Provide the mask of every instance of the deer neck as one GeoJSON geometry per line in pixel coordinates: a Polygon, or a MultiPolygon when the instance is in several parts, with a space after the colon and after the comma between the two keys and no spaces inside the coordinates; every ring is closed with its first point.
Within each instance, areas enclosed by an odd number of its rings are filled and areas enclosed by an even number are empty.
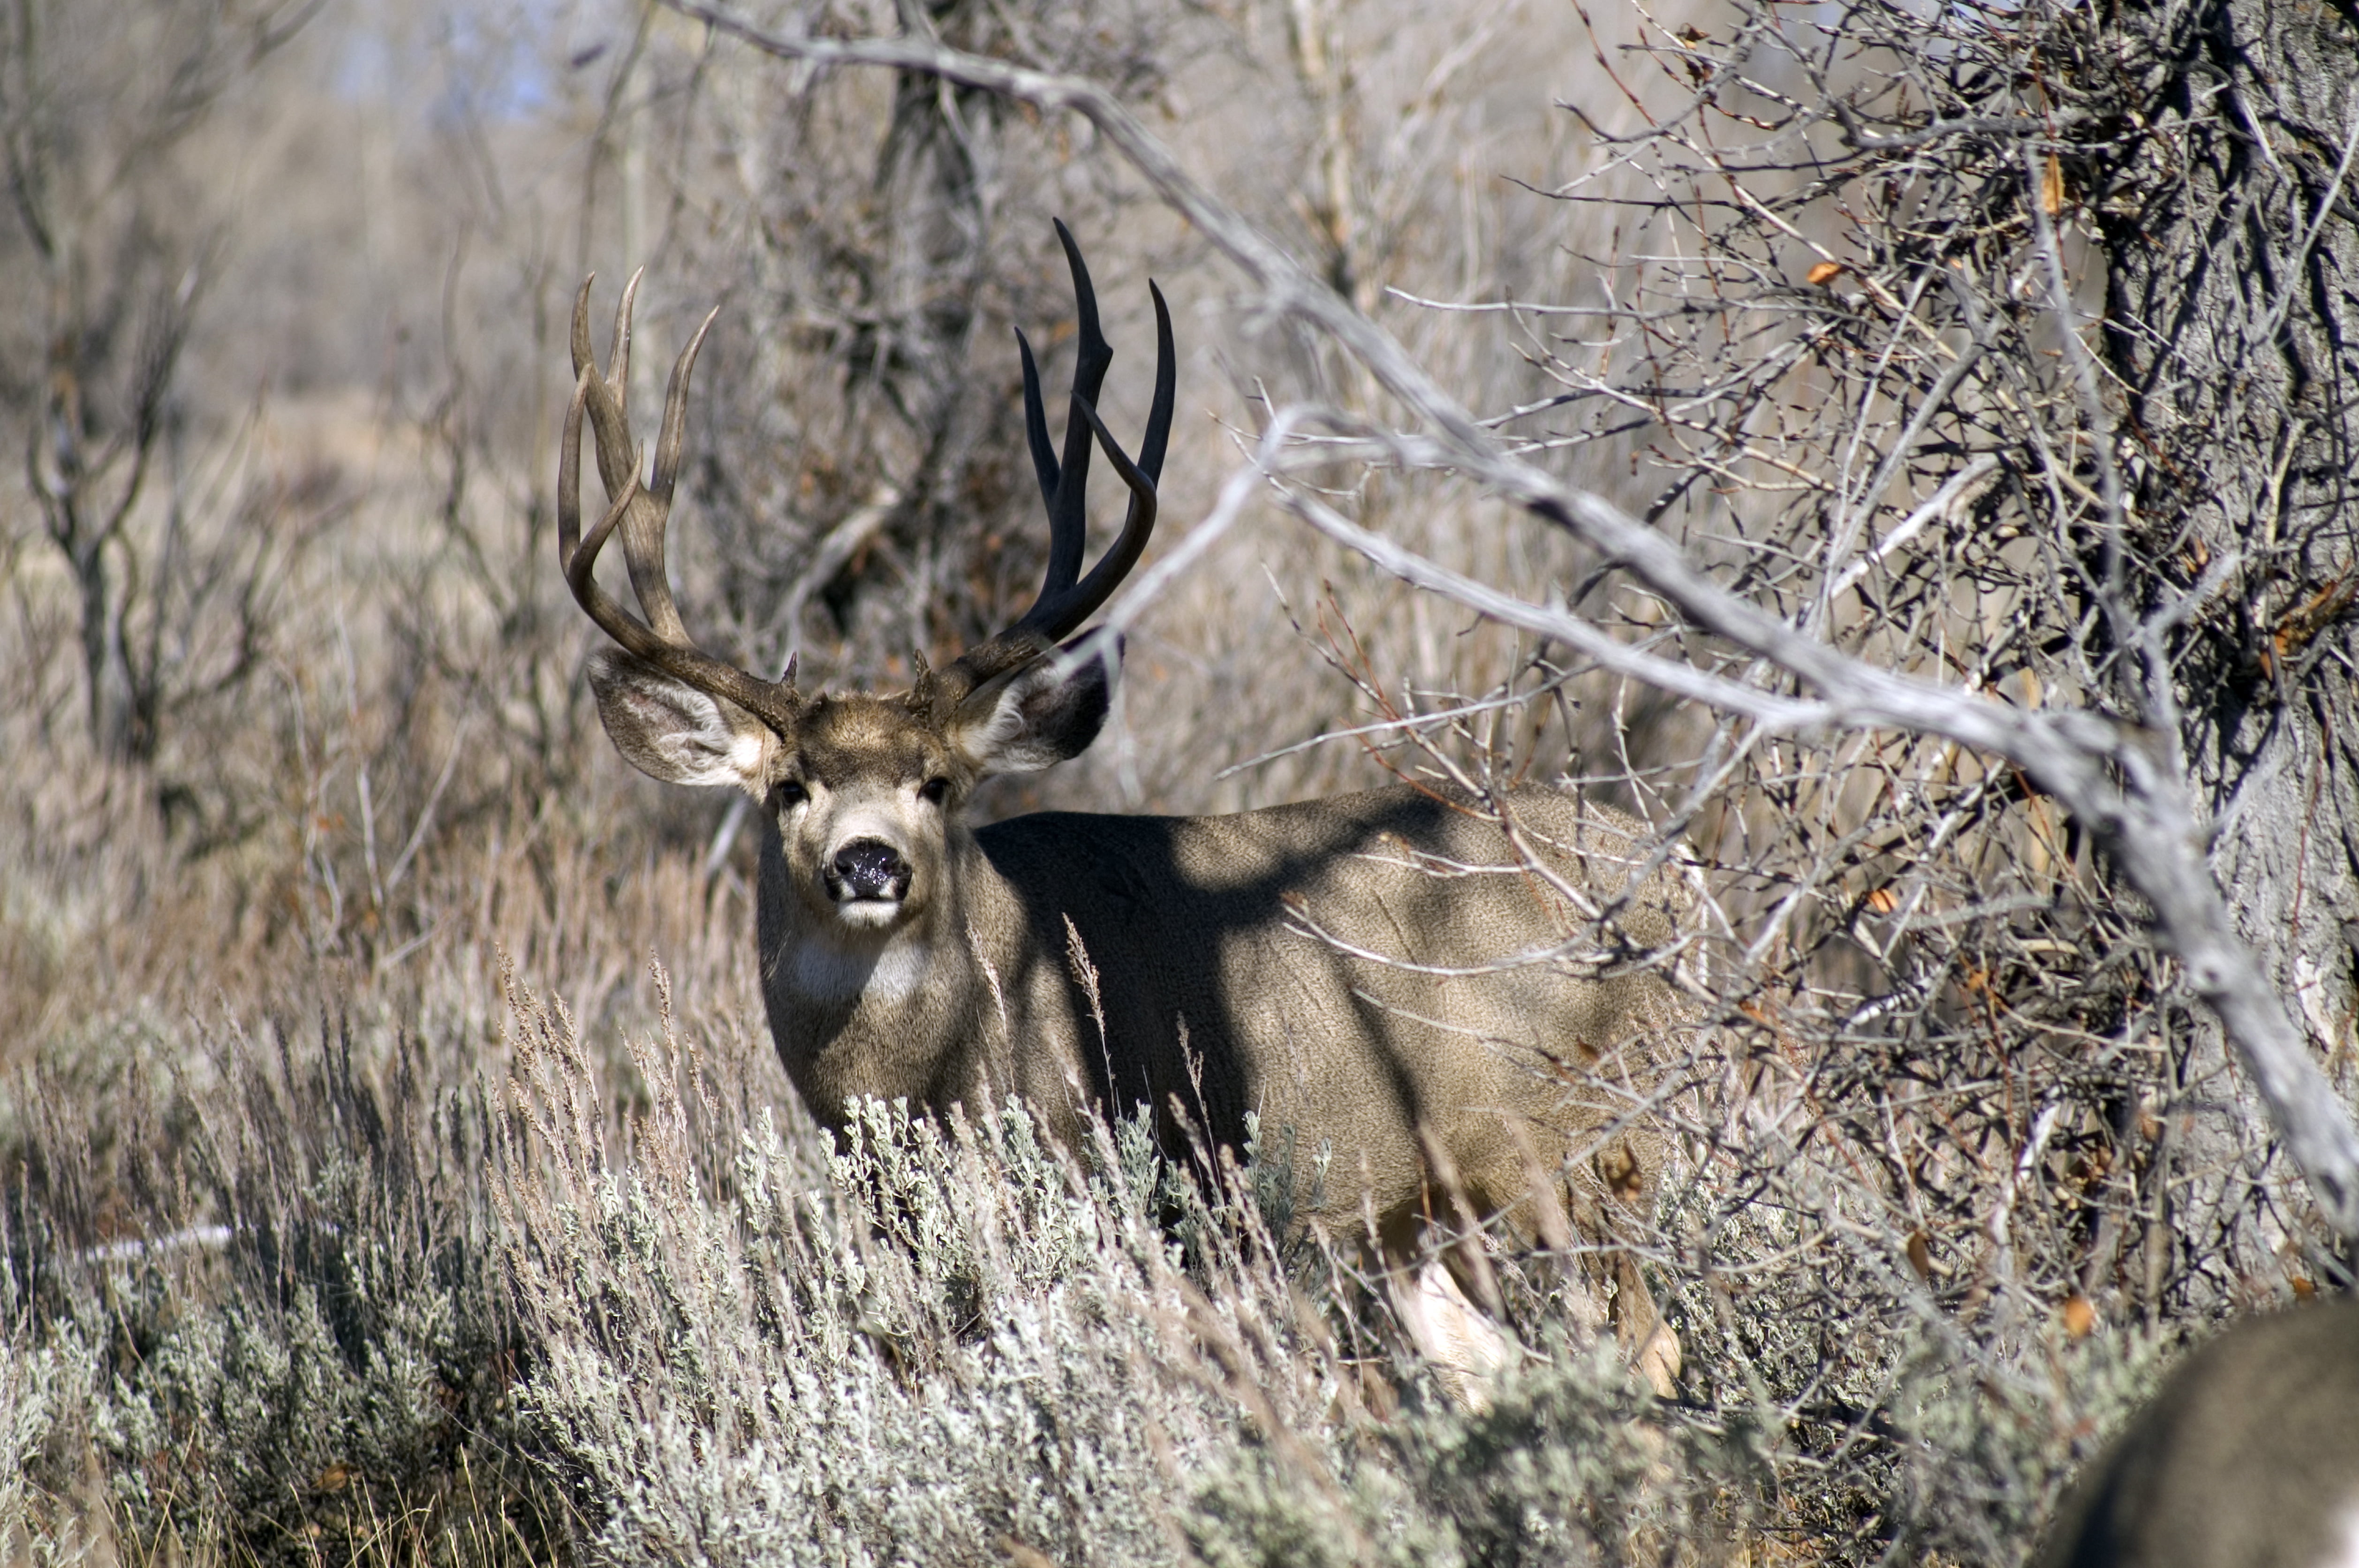
{"type": "Polygon", "coordinates": [[[945,848],[947,871],[926,906],[907,922],[883,931],[852,929],[816,912],[796,892],[776,840],[765,838],[757,898],[757,923],[766,1005],[782,1065],[821,1121],[838,1125],[856,1098],[905,1098],[937,1110],[966,1098],[979,1082],[997,1077],[977,1055],[1008,1035],[993,1015],[1006,1005],[992,983],[986,933],[1013,895],[963,827],[954,828],[945,848]]]}

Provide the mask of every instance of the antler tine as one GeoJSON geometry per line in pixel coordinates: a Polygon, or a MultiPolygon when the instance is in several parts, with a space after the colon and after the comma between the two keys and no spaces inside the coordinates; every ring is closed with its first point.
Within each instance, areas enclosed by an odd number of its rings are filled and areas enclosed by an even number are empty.
{"type": "MultiPolygon", "coordinates": [[[[639,485],[644,455],[631,433],[627,418],[628,367],[636,293],[645,269],[634,273],[618,306],[609,370],[601,374],[593,362],[581,367],[601,475],[611,504],[623,510],[620,517],[625,561],[636,596],[651,628],[667,642],[684,644],[689,641],[669,589],[664,561],[665,532],[672,492],[669,472],[659,460],[653,487],[639,485]]],[[[672,438],[674,470],[677,465],[677,438],[685,387],[681,371],[690,366],[702,337],[701,329],[676,364],[668,395],[663,434],[672,438]]],[[[577,351],[587,344],[587,286],[577,300],[574,334],[577,351]]]]}
{"type": "Polygon", "coordinates": [[[578,295],[571,334],[578,380],[563,425],[558,492],[558,531],[561,567],[578,603],[623,648],[701,690],[734,701],[782,733],[792,728],[800,707],[792,685],[792,664],[779,682],[766,681],[701,651],[688,635],[669,588],[665,565],[665,535],[683,446],[687,395],[698,352],[719,311],[710,313],[675,362],[669,384],[651,482],[640,481],[640,450],[631,438],[625,410],[635,276],[618,309],[611,370],[602,375],[591,350],[586,315],[591,279],[578,295]],[[586,411],[610,504],[603,519],[584,538],[580,528],[580,438],[586,411]],[[598,552],[618,529],[623,535],[626,567],[646,620],[642,621],[604,591],[594,578],[598,552]]]}
{"type": "Polygon", "coordinates": [[[658,434],[651,479],[625,520],[624,542],[625,560],[636,592],[654,630],[670,641],[685,643],[688,637],[669,587],[666,560],[666,532],[683,446],[686,395],[693,366],[706,335],[718,314],[718,306],[710,311],[676,362],[668,384],[665,409],[658,434]]]}
{"type": "Polygon", "coordinates": [[[1158,482],[1173,417],[1176,396],[1176,351],[1169,307],[1158,287],[1150,278],[1148,286],[1157,318],[1158,340],[1158,365],[1155,390],[1147,429],[1142,439],[1138,466],[1150,481],[1158,482]]]}
{"type": "Polygon", "coordinates": [[[637,469],[637,451],[627,432],[628,371],[632,342],[632,315],[644,268],[639,268],[629,278],[617,307],[607,370],[603,375],[597,372],[588,321],[589,297],[596,274],[588,275],[577,296],[571,333],[573,365],[577,379],[586,372],[596,377],[602,396],[592,398],[590,409],[602,481],[610,499],[622,492],[626,476],[637,469]]]}
{"type": "Polygon", "coordinates": [[[560,568],[570,573],[571,564],[580,549],[580,449],[583,406],[587,395],[586,379],[595,372],[577,368],[576,387],[571,398],[561,429],[560,461],[557,490],[557,528],[560,568]]]}
{"type": "Polygon", "coordinates": [[[626,415],[629,381],[628,370],[633,341],[633,321],[636,293],[644,278],[646,268],[642,265],[633,271],[618,301],[612,335],[609,357],[608,384],[615,397],[617,408],[626,415]]]}
{"type": "MultiPolygon", "coordinates": [[[[1049,553],[1041,590],[1017,626],[1038,625],[1045,611],[1072,586],[1079,576],[1086,546],[1086,492],[1092,437],[1085,426],[1068,419],[1062,464],[1051,453],[1029,346],[1019,338],[1020,356],[1026,366],[1027,439],[1049,513],[1050,530],[1049,553]]],[[[1077,342],[1072,396],[1095,404],[1114,355],[1103,334],[1093,282],[1075,240],[1060,219],[1054,226],[1069,264],[1077,306],[1077,342]]]]}
{"type": "Polygon", "coordinates": [[[1167,449],[1176,395],[1176,359],[1168,306],[1158,288],[1149,282],[1158,320],[1158,369],[1154,397],[1136,464],[1127,459],[1092,406],[1076,397],[1074,406],[1095,435],[1109,461],[1132,492],[1123,532],[1088,575],[1054,606],[1054,622],[1041,628],[1048,636],[1060,639],[1073,631],[1108,599],[1144,553],[1158,515],[1157,484],[1167,449]]]}
{"type": "Polygon", "coordinates": [[[594,364],[594,352],[588,327],[588,307],[590,295],[597,275],[593,271],[586,276],[577,294],[570,331],[570,344],[574,373],[578,380],[582,372],[594,364]]]}
{"type": "Polygon", "coordinates": [[[1029,342],[1020,327],[1016,329],[1022,375],[1027,443],[1043,501],[1053,515],[1060,470],[1059,459],[1048,433],[1037,365],[1029,342]]]}
{"type": "Polygon", "coordinates": [[[583,413],[600,379],[593,364],[586,364],[578,377],[562,428],[557,503],[560,567],[577,600],[597,625],[628,651],[658,663],[673,650],[648,627],[604,592],[594,579],[595,560],[607,539],[623,521],[638,492],[635,474],[626,476],[624,489],[585,540],[581,535],[579,460],[583,413]]]}
{"type": "Polygon", "coordinates": [[[1049,638],[1062,638],[1080,626],[1112,593],[1136,563],[1151,534],[1158,505],[1155,481],[1125,455],[1093,408],[1076,399],[1075,408],[1094,433],[1108,460],[1133,493],[1123,533],[1084,579],[1055,606],[1054,619],[1044,622],[1039,630],[1049,638]]]}

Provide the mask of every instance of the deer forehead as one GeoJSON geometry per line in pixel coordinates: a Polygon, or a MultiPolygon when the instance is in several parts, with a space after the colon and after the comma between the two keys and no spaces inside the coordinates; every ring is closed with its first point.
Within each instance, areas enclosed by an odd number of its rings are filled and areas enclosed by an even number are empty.
{"type": "Polygon", "coordinates": [[[911,714],[900,699],[852,694],[820,698],[797,728],[787,766],[830,788],[915,786],[932,777],[959,771],[957,756],[940,734],[911,714]]]}

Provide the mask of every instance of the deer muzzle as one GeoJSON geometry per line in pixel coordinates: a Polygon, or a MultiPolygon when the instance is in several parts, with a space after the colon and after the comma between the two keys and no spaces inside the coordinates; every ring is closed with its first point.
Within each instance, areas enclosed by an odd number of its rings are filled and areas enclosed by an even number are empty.
{"type": "Polygon", "coordinates": [[[912,868],[897,847],[880,838],[864,838],[850,841],[839,849],[823,869],[822,880],[830,898],[838,907],[863,903],[899,903],[908,893],[912,868]]]}

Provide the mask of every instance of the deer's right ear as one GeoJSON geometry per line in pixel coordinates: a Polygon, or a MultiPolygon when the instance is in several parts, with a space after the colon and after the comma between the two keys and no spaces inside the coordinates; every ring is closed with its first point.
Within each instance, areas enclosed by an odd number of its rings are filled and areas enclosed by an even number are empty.
{"type": "Polygon", "coordinates": [[[622,649],[603,648],[591,654],[587,672],[604,729],[620,752],[644,773],[665,783],[739,787],[758,797],[766,786],[767,767],[777,742],[770,728],[734,703],[706,694],[622,649]]]}

